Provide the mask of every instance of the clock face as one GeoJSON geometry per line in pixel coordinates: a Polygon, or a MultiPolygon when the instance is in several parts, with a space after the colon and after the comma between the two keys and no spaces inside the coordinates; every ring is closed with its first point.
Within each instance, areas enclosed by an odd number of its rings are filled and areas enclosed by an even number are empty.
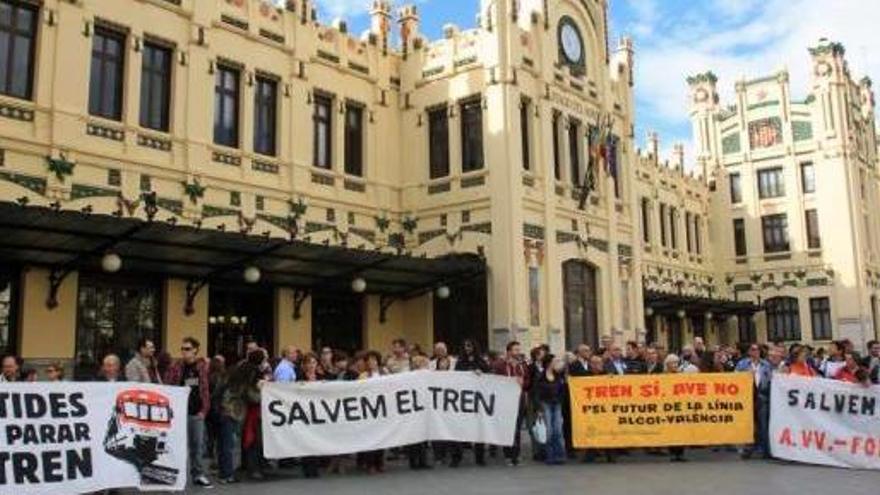
{"type": "Polygon", "coordinates": [[[566,19],[563,23],[560,30],[560,41],[562,48],[562,52],[568,63],[575,64],[582,64],[583,60],[583,44],[581,36],[577,28],[572,21],[566,19]]]}

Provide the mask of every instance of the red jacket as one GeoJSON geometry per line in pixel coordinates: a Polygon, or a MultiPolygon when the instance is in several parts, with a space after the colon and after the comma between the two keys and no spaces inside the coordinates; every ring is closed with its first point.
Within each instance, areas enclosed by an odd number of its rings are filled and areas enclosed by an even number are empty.
{"type": "MultiPolygon", "coordinates": [[[[199,411],[203,417],[207,416],[211,406],[209,378],[208,370],[209,366],[206,359],[201,358],[196,360],[196,365],[199,376],[199,394],[201,397],[201,410],[199,411]]],[[[178,359],[173,362],[163,378],[163,383],[170,385],[180,385],[183,375],[184,364],[182,360],[178,359]]]]}
{"type": "Polygon", "coordinates": [[[522,388],[524,390],[528,390],[530,386],[530,375],[527,364],[520,362],[512,362],[506,359],[500,359],[493,365],[493,372],[498,375],[521,378],[523,383],[522,388]]]}

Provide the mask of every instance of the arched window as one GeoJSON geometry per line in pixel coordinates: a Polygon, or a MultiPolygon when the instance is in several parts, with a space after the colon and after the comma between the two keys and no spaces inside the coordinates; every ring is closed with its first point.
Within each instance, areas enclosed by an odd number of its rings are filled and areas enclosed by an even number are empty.
{"type": "Polygon", "coordinates": [[[801,329],[798,299],[791,297],[778,297],[769,299],[765,303],[765,309],[767,321],[768,338],[772,341],[797,341],[801,340],[801,329]]]}

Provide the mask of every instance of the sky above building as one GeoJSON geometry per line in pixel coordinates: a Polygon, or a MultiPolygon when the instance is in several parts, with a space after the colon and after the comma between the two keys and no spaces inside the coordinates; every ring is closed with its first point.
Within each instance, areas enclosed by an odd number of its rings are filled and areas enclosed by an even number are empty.
{"type": "MultiPolygon", "coordinates": [[[[633,37],[636,47],[636,143],[642,145],[649,130],[659,132],[665,157],[676,141],[684,143],[688,152],[688,164],[693,161],[691,128],[688,113],[688,90],[685,79],[688,75],[711,70],[719,76],[719,89],[723,103],[732,101],[735,81],[742,78],[750,79],[764,76],[786,67],[791,75],[792,96],[799,100],[809,94],[811,65],[807,49],[823,37],[842,42],[847,49],[847,57],[854,75],[859,79],[866,75],[874,79],[880,78],[880,0],[610,0],[612,40],[625,35],[633,37]]],[[[443,24],[452,23],[464,28],[475,26],[480,0],[416,0],[419,7],[423,33],[431,39],[440,38],[443,24]]],[[[351,32],[358,33],[368,28],[368,0],[318,0],[320,16],[324,22],[339,16],[348,20],[351,32]]]]}

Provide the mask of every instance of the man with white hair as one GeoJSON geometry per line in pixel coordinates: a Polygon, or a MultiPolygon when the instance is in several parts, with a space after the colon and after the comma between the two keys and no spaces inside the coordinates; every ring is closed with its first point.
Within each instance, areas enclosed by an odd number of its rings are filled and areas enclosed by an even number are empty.
{"type": "Polygon", "coordinates": [[[121,360],[116,354],[108,354],[103,359],[101,368],[99,374],[96,379],[96,381],[105,382],[113,382],[124,381],[124,379],[121,375],[121,360]]]}
{"type": "Polygon", "coordinates": [[[449,369],[455,369],[456,360],[455,357],[449,356],[448,351],[447,345],[443,342],[436,342],[433,349],[433,355],[429,367],[430,370],[437,370],[437,361],[448,357],[449,363],[449,369]]]}
{"type": "Polygon", "coordinates": [[[680,359],[679,372],[682,373],[699,373],[699,368],[693,364],[693,359],[695,358],[699,359],[696,354],[693,346],[687,345],[682,348],[680,359]]]}

